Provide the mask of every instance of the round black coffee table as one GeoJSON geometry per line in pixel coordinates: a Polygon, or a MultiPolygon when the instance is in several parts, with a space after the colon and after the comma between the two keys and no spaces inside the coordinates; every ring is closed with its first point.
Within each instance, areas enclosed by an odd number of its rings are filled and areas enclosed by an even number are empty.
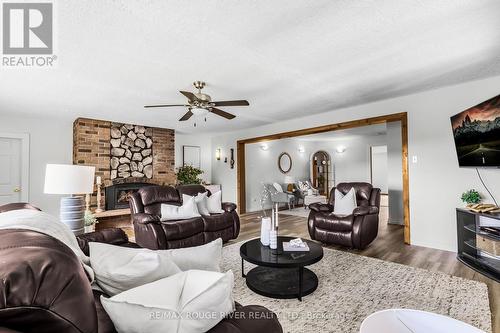
{"type": "Polygon", "coordinates": [[[246,284],[253,291],[261,295],[268,297],[284,299],[297,298],[301,301],[303,296],[310,294],[315,291],[318,285],[318,279],[315,273],[304,267],[315,263],[321,260],[323,256],[323,249],[321,245],[309,240],[302,240],[308,244],[310,251],[306,252],[286,252],[282,250],[282,243],[293,239],[293,237],[278,237],[278,251],[272,250],[268,247],[262,245],[259,238],[245,242],[240,248],[240,253],[242,260],[242,276],[246,278],[246,284]],[[244,260],[258,266],[245,273],[244,265],[244,260]]]}

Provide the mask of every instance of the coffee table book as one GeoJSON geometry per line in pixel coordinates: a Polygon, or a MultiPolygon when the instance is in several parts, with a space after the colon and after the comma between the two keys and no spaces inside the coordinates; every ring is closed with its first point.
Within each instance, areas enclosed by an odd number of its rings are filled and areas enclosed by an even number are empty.
{"type": "Polygon", "coordinates": [[[302,247],[291,246],[289,242],[284,242],[282,243],[283,247],[283,251],[286,252],[309,252],[310,250],[307,244],[308,243],[304,243],[305,245],[306,246],[302,247]]]}

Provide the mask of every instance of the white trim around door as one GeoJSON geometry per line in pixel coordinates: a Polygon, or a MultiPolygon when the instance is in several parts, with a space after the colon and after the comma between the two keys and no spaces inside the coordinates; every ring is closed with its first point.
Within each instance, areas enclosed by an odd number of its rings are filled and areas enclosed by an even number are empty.
{"type": "Polygon", "coordinates": [[[29,186],[30,164],[30,135],[27,133],[18,133],[0,132],[0,138],[16,139],[20,139],[22,148],[21,159],[22,170],[20,170],[21,174],[21,193],[20,197],[22,202],[29,202],[29,186]]]}

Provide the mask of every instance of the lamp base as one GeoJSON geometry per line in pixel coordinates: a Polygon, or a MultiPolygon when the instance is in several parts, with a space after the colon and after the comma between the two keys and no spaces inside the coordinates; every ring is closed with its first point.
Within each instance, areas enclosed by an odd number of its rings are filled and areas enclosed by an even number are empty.
{"type": "Polygon", "coordinates": [[[79,196],[72,197],[65,197],[61,198],[60,205],[60,220],[65,224],[72,230],[75,235],[79,235],[84,233],[84,217],[85,207],[84,198],[79,196]]]}

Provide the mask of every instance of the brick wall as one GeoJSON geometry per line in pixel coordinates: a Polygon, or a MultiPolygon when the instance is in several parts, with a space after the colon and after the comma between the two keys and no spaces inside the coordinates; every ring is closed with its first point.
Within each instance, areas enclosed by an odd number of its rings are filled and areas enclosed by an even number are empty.
{"type": "MultiPolygon", "coordinates": [[[[103,197],[104,195],[104,187],[114,184],[110,178],[110,135],[111,122],[107,121],[93,119],[79,118],[74,121],[73,128],[73,164],[96,166],[96,176],[101,176],[103,184],[103,197]]],[[[176,179],[175,174],[175,131],[171,129],[157,128],[152,128],[153,136],[153,150],[154,154],[153,163],[153,178],[149,180],[142,178],[136,178],[118,179],[114,182],[149,182],[164,185],[170,185],[175,184],[176,179]]],[[[92,208],[96,206],[96,196],[94,192],[91,201],[92,208]]]]}

